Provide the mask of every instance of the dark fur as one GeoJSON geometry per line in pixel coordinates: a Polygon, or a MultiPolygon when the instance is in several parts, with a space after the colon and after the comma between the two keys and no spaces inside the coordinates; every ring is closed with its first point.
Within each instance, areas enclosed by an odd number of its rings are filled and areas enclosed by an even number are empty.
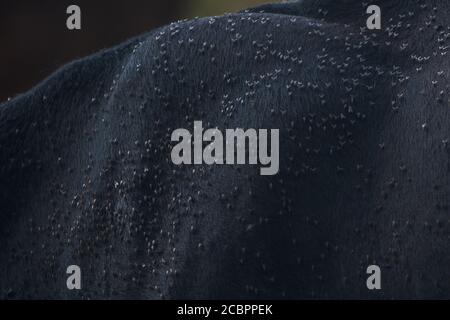
{"type": "Polygon", "coordinates": [[[0,294],[8,298],[450,298],[449,212],[450,168],[447,140],[450,136],[449,56],[444,48],[449,45],[448,1],[379,1],[383,16],[383,31],[365,30],[366,11],[359,1],[306,1],[289,4],[272,5],[226,16],[173,23],[120,46],[70,64],[32,90],[0,106],[0,294]],[[177,128],[192,128],[194,120],[202,120],[206,128],[280,128],[280,175],[262,178],[256,166],[174,166],[170,159],[170,133],[177,128]],[[382,291],[371,291],[366,289],[366,267],[377,263],[382,268],[382,291]],[[82,268],[82,291],[66,290],[66,267],[74,263],[82,268]]]}

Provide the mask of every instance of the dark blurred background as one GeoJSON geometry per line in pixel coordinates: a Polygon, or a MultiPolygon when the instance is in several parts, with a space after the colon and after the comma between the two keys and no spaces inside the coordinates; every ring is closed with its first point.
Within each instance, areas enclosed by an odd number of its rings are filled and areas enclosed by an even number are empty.
{"type": "Polygon", "coordinates": [[[232,12],[269,2],[279,2],[279,0],[143,0],[125,0],[119,1],[107,0],[0,0],[0,102],[27,90],[49,75],[62,65],[74,59],[88,55],[101,49],[115,45],[131,37],[145,32],[175,20],[200,16],[219,15],[227,12],[232,12]],[[66,28],[67,13],[65,9],[72,4],[78,5],[81,9],[82,30],[70,31],[66,28]]]}

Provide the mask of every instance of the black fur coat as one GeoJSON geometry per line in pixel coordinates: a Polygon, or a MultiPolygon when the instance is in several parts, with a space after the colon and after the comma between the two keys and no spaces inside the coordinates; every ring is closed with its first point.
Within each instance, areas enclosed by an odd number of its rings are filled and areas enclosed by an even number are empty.
{"type": "Polygon", "coordinates": [[[14,298],[450,298],[450,163],[449,159],[450,119],[450,6],[448,0],[377,1],[382,11],[382,30],[366,29],[366,4],[356,0],[306,1],[269,5],[234,14],[173,23],[115,47],[67,65],[32,90],[0,105],[0,297],[14,298]],[[258,167],[242,165],[173,165],[170,156],[172,131],[178,128],[191,129],[195,120],[201,120],[206,128],[280,128],[280,172],[273,176],[260,176],[258,167]],[[66,266],[79,265],[82,271],[82,289],[69,291],[66,286],[66,266]],[[367,266],[374,264],[381,267],[382,290],[367,290],[367,266]]]}

